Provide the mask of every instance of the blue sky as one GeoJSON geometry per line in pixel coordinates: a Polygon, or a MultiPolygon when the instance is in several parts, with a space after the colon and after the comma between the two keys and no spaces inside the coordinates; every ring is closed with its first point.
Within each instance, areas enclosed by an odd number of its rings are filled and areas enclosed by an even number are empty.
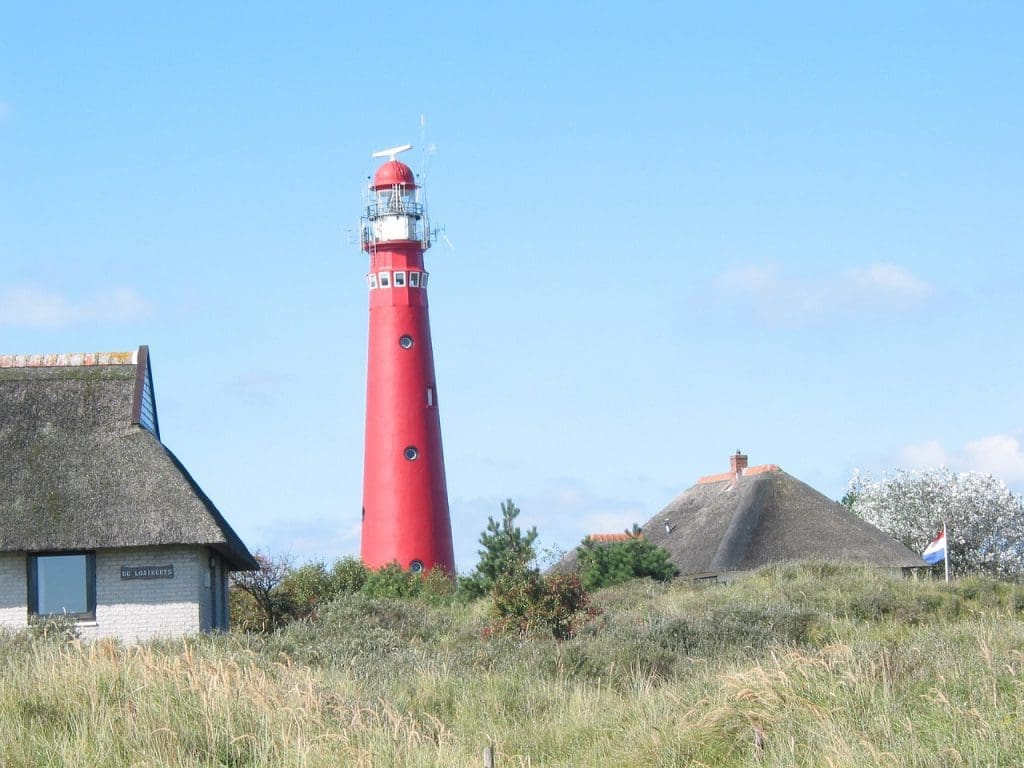
{"type": "Polygon", "coordinates": [[[69,8],[0,3],[0,353],[151,349],[163,436],[253,549],[328,559],[358,551],[367,319],[364,254],[352,242],[373,150],[412,141],[411,165],[425,174],[433,222],[444,225],[454,248],[438,244],[427,255],[435,356],[458,565],[472,568],[478,534],[506,496],[516,500],[546,546],[572,547],[584,535],[645,521],[699,476],[725,470],[729,453],[742,448],[753,464],[773,463],[836,498],[853,471],[938,465],[995,473],[1018,492],[1024,489],[1024,369],[1020,352],[1024,178],[1024,9],[1017,3],[660,3],[372,4],[98,3],[69,8]]]}

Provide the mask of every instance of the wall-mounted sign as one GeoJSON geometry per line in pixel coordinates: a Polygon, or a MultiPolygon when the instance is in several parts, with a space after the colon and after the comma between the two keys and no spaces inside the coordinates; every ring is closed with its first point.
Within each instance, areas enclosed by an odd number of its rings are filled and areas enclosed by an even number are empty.
{"type": "Polygon", "coordinates": [[[137,567],[125,566],[121,566],[121,579],[126,580],[149,579],[174,579],[174,566],[171,564],[158,566],[135,566],[137,567]]]}

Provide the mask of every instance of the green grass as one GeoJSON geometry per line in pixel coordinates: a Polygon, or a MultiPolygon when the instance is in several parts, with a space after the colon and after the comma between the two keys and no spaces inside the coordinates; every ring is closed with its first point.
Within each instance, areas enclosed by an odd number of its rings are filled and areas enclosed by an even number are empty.
{"type": "Polygon", "coordinates": [[[481,766],[483,746],[496,744],[498,766],[953,766],[1020,765],[1024,757],[1024,587],[972,579],[948,585],[889,578],[873,571],[816,565],[772,568],[729,586],[633,582],[596,594],[602,613],[574,639],[484,637],[490,619],[486,603],[441,606],[354,596],[322,609],[316,623],[297,623],[269,636],[236,634],[127,648],[111,643],[79,644],[22,635],[0,637],[0,767],[45,766],[481,766]],[[755,748],[755,732],[763,737],[764,751],[755,748]]]}

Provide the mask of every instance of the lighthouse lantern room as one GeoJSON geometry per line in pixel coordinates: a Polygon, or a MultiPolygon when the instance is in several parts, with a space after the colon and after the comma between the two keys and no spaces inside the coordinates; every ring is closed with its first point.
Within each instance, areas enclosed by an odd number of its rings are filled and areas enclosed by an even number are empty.
{"type": "Polygon", "coordinates": [[[454,574],[454,562],[427,299],[424,253],[430,246],[430,227],[413,171],[396,156],[412,147],[405,145],[375,153],[373,157],[388,158],[377,170],[369,187],[370,195],[360,229],[362,248],[369,256],[369,326],[361,556],[366,565],[374,569],[393,563],[416,573],[438,567],[454,574]]]}

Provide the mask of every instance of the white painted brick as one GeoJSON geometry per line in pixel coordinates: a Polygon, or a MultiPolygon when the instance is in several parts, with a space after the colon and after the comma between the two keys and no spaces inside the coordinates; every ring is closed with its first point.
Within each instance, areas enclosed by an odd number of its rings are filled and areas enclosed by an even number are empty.
{"type": "Polygon", "coordinates": [[[21,629],[27,626],[27,570],[26,557],[24,553],[0,553],[0,627],[12,629],[21,629]]]}
{"type": "MultiPolygon", "coordinates": [[[[215,570],[210,569],[211,550],[202,547],[169,546],[104,550],[96,551],[96,620],[79,622],[79,630],[84,639],[112,637],[131,643],[161,637],[168,638],[208,631],[219,626],[226,628],[226,615],[223,604],[226,594],[226,576],[218,556],[215,570]],[[121,579],[121,567],[160,566],[169,564],[174,566],[174,577],[169,579],[121,579]],[[216,585],[217,617],[213,615],[215,605],[211,585],[216,585]]],[[[27,625],[27,582],[26,555],[22,553],[0,553],[0,625],[19,630],[27,625]]]]}

